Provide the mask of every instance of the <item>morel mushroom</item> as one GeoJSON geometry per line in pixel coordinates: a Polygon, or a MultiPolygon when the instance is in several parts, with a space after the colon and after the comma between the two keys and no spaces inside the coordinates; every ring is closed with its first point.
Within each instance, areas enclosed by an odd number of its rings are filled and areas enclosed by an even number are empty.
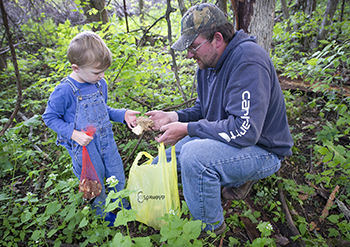
{"type": "Polygon", "coordinates": [[[83,179],[79,184],[79,193],[81,192],[85,193],[83,195],[83,199],[90,200],[96,197],[100,194],[102,189],[102,185],[97,181],[96,181],[89,179],[83,179]]]}
{"type": "Polygon", "coordinates": [[[146,131],[150,128],[154,126],[154,121],[146,117],[138,117],[136,121],[137,126],[134,128],[132,128],[132,130],[136,135],[140,135],[141,134],[145,131],[146,131]]]}

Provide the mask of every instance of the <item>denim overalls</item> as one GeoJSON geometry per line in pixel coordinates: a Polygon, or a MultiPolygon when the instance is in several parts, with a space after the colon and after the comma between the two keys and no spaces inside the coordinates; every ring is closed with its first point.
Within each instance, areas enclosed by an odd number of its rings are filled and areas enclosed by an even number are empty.
{"type": "MultiPolygon", "coordinates": [[[[77,105],[74,122],[74,129],[79,131],[84,130],[87,126],[92,125],[97,129],[93,137],[94,139],[86,146],[92,163],[94,166],[102,186],[101,194],[92,202],[92,206],[96,211],[96,215],[103,215],[100,204],[104,205],[106,197],[106,193],[104,183],[104,178],[115,176],[119,181],[115,189],[118,191],[124,189],[125,183],[125,177],[123,164],[114,139],[112,128],[112,124],[110,121],[106,103],[105,103],[101,87],[99,82],[95,83],[98,89],[96,93],[85,95],[81,95],[80,90],[68,78],[64,78],[61,83],[69,83],[72,89],[74,94],[77,98],[77,105]]],[[[80,179],[82,167],[82,147],[78,143],[71,139],[62,138],[62,136],[58,136],[57,143],[66,147],[72,159],[74,174],[80,179]]],[[[125,200],[123,200],[123,206],[126,207],[130,204],[125,200]]]]}

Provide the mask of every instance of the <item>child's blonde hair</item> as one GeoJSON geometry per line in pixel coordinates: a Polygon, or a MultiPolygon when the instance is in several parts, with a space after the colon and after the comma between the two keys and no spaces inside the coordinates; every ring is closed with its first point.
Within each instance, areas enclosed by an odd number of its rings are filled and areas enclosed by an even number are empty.
{"type": "Polygon", "coordinates": [[[84,31],[73,38],[70,43],[68,48],[67,55],[68,59],[71,64],[75,64],[81,67],[88,66],[92,66],[98,69],[106,69],[110,67],[112,60],[112,54],[107,46],[100,36],[95,33],[91,31],[84,31]]]}

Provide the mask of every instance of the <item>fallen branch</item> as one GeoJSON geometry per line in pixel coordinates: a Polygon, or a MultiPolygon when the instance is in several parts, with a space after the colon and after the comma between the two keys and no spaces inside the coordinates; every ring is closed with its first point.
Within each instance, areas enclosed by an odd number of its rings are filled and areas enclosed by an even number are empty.
{"type": "Polygon", "coordinates": [[[222,247],[223,245],[223,241],[224,237],[221,237],[220,242],[218,247],[222,247]]]}
{"type": "Polygon", "coordinates": [[[239,219],[243,222],[243,223],[247,234],[251,242],[252,242],[256,239],[260,237],[260,232],[261,231],[257,230],[257,223],[253,223],[248,217],[244,217],[244,216],[239,219]]]}
{"type": "Polygon", "coordinates": [[[336,198],[335,200],[341,212],[346,216],[349,221],[350,218],[350,211],[347,207],[343,202],[336,198]]]}
{"type": "Polygon", "coordinates": [[[322,212],[322,214],[316,222],[311,222],[310,224],[311,226],[310,231],[312,231],[316,228],[318,224],[323,222],[324,219],[328,216],[329,212],[329,210],[333,204],[333,202],[335,198],[335,193],[338,192],[339,188],[339,186],[337,185],[332,192],[328,199],[327,203],[322,212]]]}
{"type": "MultiPolygon", "coordinates": [[[[263,210],[258,209],[256,204],[253,203],[250,199],[250,197],[245,197],[244,201],[248,206],[252,213],[256,212],[254,211],[259,211],[261,215],[257,220],[258,222],[262,221],[270,223],[273,229],[273,234],[272,232],[271,238],[274,238],[278,246],[285,246],[289,244],[289,241],[286,237],[282,236],[278,227],[275,223],[275,222],[270,220],[264,213],[263,210]]],[[[261,234],[260,231],[256,230],[258,224],[256,224],[252,223],[250,219],[248,218],[247,217],[245,221],[243,218],[244,218],[243,216],[242,220],[242,221],[245,225],[246,230],[249,238],[250,238],[251,242],[253,242],[255,238],[259,238],[261,234]],[[256,232],[257,236],[254,236],[254,232],[256,232]],[[254,227],[254,229],[251,228],[254,227]],[[251,232],[252,230],[253,234],[251,232]]]]}
{"type": "MultiPolygon", "coordinates": [[[[339,199],[335,198],[335,202],[337,203],[338,207],[340,213],[344,213],[345,216],[349,221],[350,217],[350,211],[346,205],[341,201],[339,199]]],[[[309,185],[313,187],[317,192],[320,196],[326,200],[328,200],[330,193],[326,190],[322,188],[319,188],[310,182],[309,181],[309,185]]],[[[341,191],[340,195],[342,193],[341,191]]]]}
{"type": "MultiPolygon", "coordinates": [[[[287,204],[282,188],[280,185],[280,180],[278,180],[277,183],[279,188],[278,189],[278,193],[280,201],[282,205],[282,207],[286,216],[286,220],[288,225],[291,230],[293,235],[296,236],[300,235],[300,233],[296,227],[293,220],[289,210],[287,204]]],[[[278,178],[279,177],[281,177],[280,172],[279,170],[277,173],[278,178]]]]}
{"type": "MultiPolygon", "coordinates": [[[[280,185],[280,180],[277,181],[278,187],[278,193],[279,197],[283,210],[284,211],[287,223],[291,231],[294,236],[299,236],[301,235],[299,231],[295,225],[289,210],[284,194],[281,186],[280,185]]],[[[304,240],[300,238],[298,238],[298,239],[300,246],[305,246],[306,244],[304,240]]],[[[281,178],[280,171],[277,171],[277,176],[281,178]]]]}

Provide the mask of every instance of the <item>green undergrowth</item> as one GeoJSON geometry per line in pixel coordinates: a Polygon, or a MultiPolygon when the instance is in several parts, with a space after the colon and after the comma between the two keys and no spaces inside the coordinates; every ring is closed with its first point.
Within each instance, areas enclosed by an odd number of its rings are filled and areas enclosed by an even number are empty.
{"type": "MultiPolygon", "coordinates": [[[[289,211],[299,213],[293,214],[293,221],[300,234],[296,236],[289,236],[289,242],[300,241],[306,246],[327,246],[332,241],[350,241],[349,213],[345,210],[350,204],[349,167],[350,163],[349,140],[350,121],[349,96],[345,89],[350,61],[350,39],[349,20],[333,23],[329,28],[329,38],[321,42],[317,50],[304,48],[316,34],[320,24],[322,11],[318,8],[312,19],[298,12],[293,15],[290,22],[284,21],[275,23],[271,57],[279,74],[291,80],[301,80],[309,85],[310,91],[294,90],[284,91],[288,117],[294,142],[293,155],[283,162],[280,176],[274,175],[260,181],[253,187],[252,200],[269,218],[264,220],[260,211],[253,212],[244,201],[233,201],[231,207],[225,211],[227,228],[223,235],[198,239],[203,223],[192,219],[186,204],[183,200],[179,214],[166,214],[163,219],[167,223],[158,231],[135,221],[135,210],[116,210],[116,204],[110,203],[106,206],[106,211],[118,212],[115,227],[107,227],[108,223],[97,217],[78,192],[78,181],[73,174],[70,158],[65,149],[55,145],[56,134],[46,127],[41,119],[50,93],[63,77],[71,73],[66,56],[66,49],[71,39],[82,30],[90,30],[95,24],[72,26],[69,21],[57,25],[48,19],[43,21],[44,29],[39,24],[41,35],[32,35],[31,22],[20,27],[22,31],[28,38],[28,47],[16,51],[23,91],[20,112],[11,126],[0,139],[0,219],[4,223],[0,225],[0,246],[59,246],[63,244],[79,244],[83,246],[216,246],[223,236],[223,246],[277,246],[276,231],[273,226],[287,225],[286,215],[279,197],[279,187],[284,193],[289,211]],[[335,201],[324,218],[322,234],[317,230],[311,230],[311,222],[319,218],[327,201],[316,200],[317,188],[331,192],[339,185],[335,201]],[[239,234],[226,235],[227,231],[243,233],[245,229],[244,218],[255,224],[259,235],[254,241],[247,240],[239,234]],[[299,30],[286,31],[287,24],[294,28],[297,23],[299,30]],[[312,208],[313,214],[305,213],[305,208],[312,208]]],[[[114,16],[112,21],[96,32],[103,38],[113,54],[113,64],[104,75],[109,87],[109,105],[116,108],[127,108],[144,112],[168,107],[181,108],[186,106],[177,106],[185,101],[177,85],[167,39],[166,20],[161,21],[147,33],[153,43],[138,44],[143,34],[141,27],[150,26],[155,20],[146,18],[142,24],[134,20],[129,23],[131,32],[125,33],[125,23],[114,16]]],[[[157,155],[157,145],[152,134],[142,141],[125,126],[114,122],[113,130],[124,164],[127,177],[133,160],[138,152],[146,151],[153,155],[157,155]]],[[[16,103],[15,69],[10,62],[5,72],[0,72],[0,119],[2,126],[8,121],[16,103]]],[[[195,65],[191,60],[185,59],[186,53],[176,53],[181,87],[187,99],[196,98],[194,81],[195,65]]],[[[109,194],[109,197],[128,197],[132,191],[122,190],[119,195],[109,194]]],[[[178,23],[181,17],[178,13],[171,15],[172,23],[178,23]]],[[[160,17],[163,13],[152,9],[149,15],[160,17]]],[[[179,26],[174,25],[175,32],[179,34],[179,26]]]]}

